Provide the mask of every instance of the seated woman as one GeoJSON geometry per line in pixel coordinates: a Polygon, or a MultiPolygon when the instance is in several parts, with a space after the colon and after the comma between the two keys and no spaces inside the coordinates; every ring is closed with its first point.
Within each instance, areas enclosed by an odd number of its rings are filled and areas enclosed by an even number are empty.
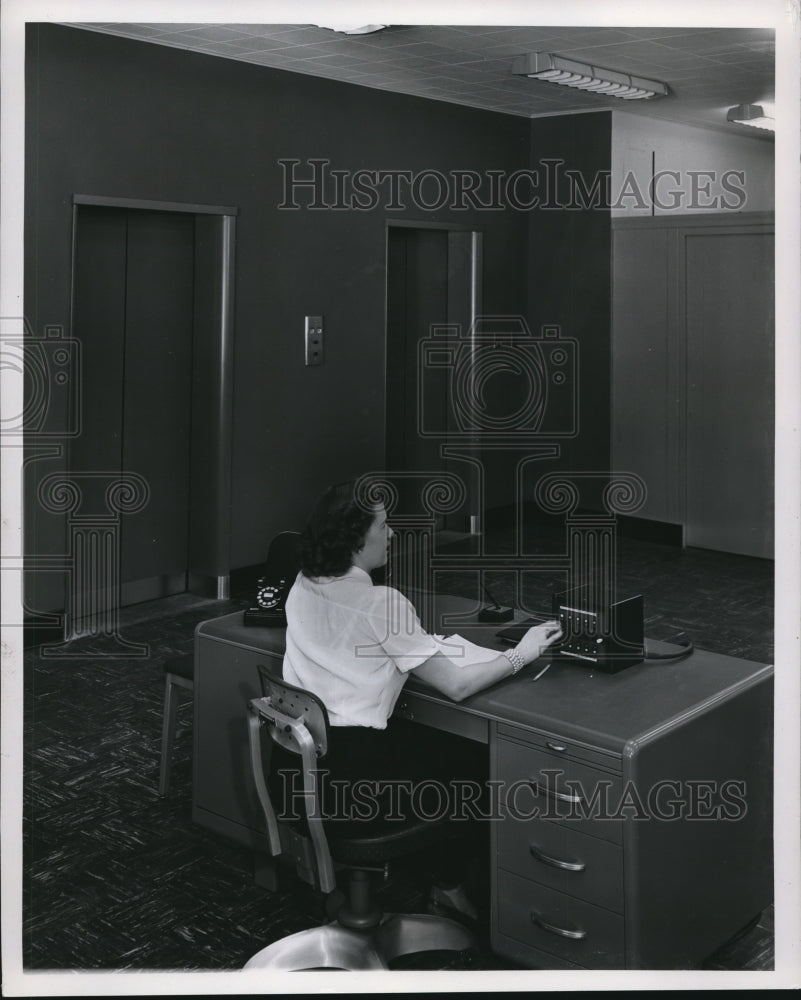
{"type": "MultiPolygon", "coordinates": [[[[330,723],[328,765],[339,779],[436,781],[453,791],[456,781],[484,782],[488,765],[486,747],[465,739],[390,717],[406,680],[411,673],[457,702],[511,675],[536,658],[561,635],[556,622],[533,626],[517,646],[501,654],[488,648],[486,661],[460,664],[447,658],[436,639],[424,630],[411,603],[395,588],[374,585],[370,573],[386,564],[392,532],[383,505],[367,509],[355,499],[353,483],[330,488],[320,500],[301,538],[301,569],[286,601],[287,626],[283,679],[316,694],[327,707],[330,723]]],[[[469,908],[445,872],[444,881],[433,901],[469,912],[469,908]]]]}

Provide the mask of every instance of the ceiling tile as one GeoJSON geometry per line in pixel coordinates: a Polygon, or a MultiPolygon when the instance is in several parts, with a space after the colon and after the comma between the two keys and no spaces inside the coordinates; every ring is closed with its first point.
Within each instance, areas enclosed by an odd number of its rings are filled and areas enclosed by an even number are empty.
{"type": "Polygon", "coordinates": [[[349,36],[308,24],[237,24],[117,23],[72,24],[76,30],[92,30],[203,53],[206,58],[222,57],[378,88],[532,117],[557,112],[590,112],[623,105],[628,113],[728,130],[721,118],[720,105],[748,100],[753,93],[763,99],[773,92],[774,32],[764,29],[615,26],[395,25],[374,34],[349,36]],[[645,102],[627,102],[512,76],[513,56],[536,50],[552,52],[595,65],[665,81],[671,89],[668,98],[645,102]]]}

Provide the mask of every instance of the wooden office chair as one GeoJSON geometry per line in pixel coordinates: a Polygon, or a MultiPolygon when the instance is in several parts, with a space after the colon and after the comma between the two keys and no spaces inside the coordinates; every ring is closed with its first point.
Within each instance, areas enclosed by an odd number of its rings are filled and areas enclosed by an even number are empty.
{"type": "Polygon", "coordinates": [[[299,865],[299,873],[326,894],[336,892],[335,865],[352,869],[347,898],[337,909],[336,919],[325,925],[288,936],[262,949],[247,962],[244,969],[386,969],[397,957],[428,951],[464,951],[474,946],[474,938],[463,925],[444,917],[421,914],[383,914],[372,901],[368,873],[396,858],[411,854],[448,835],[448,823],[414,819],[392,822],[393,829],[375,830],[370,823],[345,824],[325,821],[321,814],[321,797],[314,773],[328,750],[328,717],[324,704],[313,694],[284,682],[277,673],[260,665],[263,697],[249,701],[248,716],[252,770],[258,796],[264,813],[271,856],[291,855],[299,865]],[[273,743],[300,757],[305,815],[299,826],[278,821],[264,775],[260,732],[266,729],[273,743]]]}
{"type": "Polygon", "coordinates": [[[162,730],[159,787],[159,797],[166,797],[169,792],[172,750],[176,728],[177,696],[177,689],[181,688],[194,692],[194,653],[187,653],[172,658],[164,662],[165,689],[162,730]]]}

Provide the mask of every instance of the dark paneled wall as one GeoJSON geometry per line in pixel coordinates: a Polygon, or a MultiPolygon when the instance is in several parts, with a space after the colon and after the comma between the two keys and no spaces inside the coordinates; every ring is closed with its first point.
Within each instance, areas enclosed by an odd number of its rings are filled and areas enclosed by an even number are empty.
{"type": "MultiPolygon", "coordinates": [[[[558,446],[558,456],[537,458],[537,441],[522,434],[519,450],[485,450],[488,507],[505,507],[513,502],[513,491],[519,489],[518,503],[533,500],[537,480],[549,471],[604,472],[610,469],[611,295],[611,226],[607,192],[610,177],[612,116],[608,111],[588,114],[547,117],[531,121],[529,168],[536,180],[517,188],[521,202],[537,200],[536,208],[528,212],[529,244],[527,260],[520,262],[526,281],[526,314],[532,334],[539,336],[544,326],[559,328],[559,336],[567,342],[565,380],[559,387],[552,379],[554,370],[546,358],[545,371],[549,394],[541,427],[557,435],[541,434],[541,443],[558,446]]],[[[600,478],[582,476],[579,502],[583,506],[598,508],[600,478]]]]}
{"type": "MultiPolygon", "coordinates": [[[[556,208],[545,208],[530,215],[530,249],[528,263],[527,310],[534,329],[543,324],[559,324],[563,335],[578,340],[578,435],[562,450],[573,469],[609,469],[611,328],[611,217],[605,205],[604,173],[611,169],[611,113],[605,113],[552,117],[532,121],[531,160],[541,173],[556,177],[556,208]]],[[[553,184],[548,186],[549,199],[553,192],[553,184]]]]}
{"type": "MultiPolygon", "coordinates": [[[[585,451],[608,461],[609,250],[607,213],[528,212],[510,208],[487,210],[388,210],[386,197],[373,210],[284,208],[282,158],[301,160],[298,172],[308,176],[310,158],[330,160],[330,169],[516,171],[543,157],[566,155],[575,167],[609,161],[611,114],[589,115],[543,123],[363,88],[53,25],[30,25],[27,54],[26,317],[37,334],[47,323],[69,326],[71,203],[73,193],[237,206],[232,567],[258,562],[276,529],[298,525],[319,488],[344,474],[383,467],[384,452],[385,239],[388,219],[441,221],[484,232],[484,311],[527,314],[534,328],[541,322],[562,322],[567,333],[585,338],[587,361],[598,374],[586,403],[597,409],[585,451]],[[320,368],[303,367],[303,316],[322,313],[326,320],[326,363],[320,368]]],[[[60,552],[65,544],[53,518],[34,525],[29,551],[60,552]]],[[[310,194],[300,191],[296,200],[305,206],[310,194]]]]}

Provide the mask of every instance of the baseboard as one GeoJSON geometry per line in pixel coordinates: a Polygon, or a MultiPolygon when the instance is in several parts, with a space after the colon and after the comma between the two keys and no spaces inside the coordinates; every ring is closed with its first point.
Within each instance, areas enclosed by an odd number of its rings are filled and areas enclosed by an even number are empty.
{"type": "Polygon", "coordinates": [[[645,519],[621,515],[617,516],[617,529],[620,536],[642,541],[647,541],[671,546],[682,547],[684,543],[684,526],[679,524],[645,519]]]}
{"type": "Polygon", "coordinates": [[[191,594],[202,597],[217,598],[218,582],[218,577],[207,574],[202,574],[191,572],[187,572],[186,591],[191,594]]]}

